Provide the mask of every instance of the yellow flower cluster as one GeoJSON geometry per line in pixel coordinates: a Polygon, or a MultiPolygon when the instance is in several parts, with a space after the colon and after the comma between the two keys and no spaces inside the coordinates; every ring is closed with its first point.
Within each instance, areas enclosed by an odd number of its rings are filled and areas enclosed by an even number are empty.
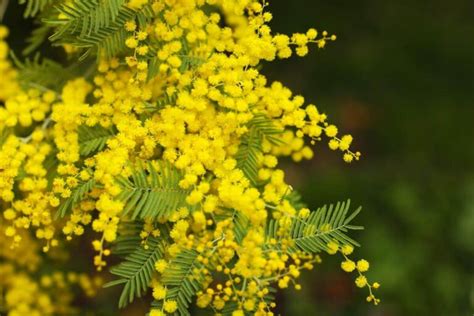
{"type": "Polygon", "coordinates": [[[13,127],[18,124],[23,127],[29,127],[35,122],[41,122],[45,120],[46,115],[50,110],[50,105],[55,99],[55,95],[53,92],[49,91],[41,95],[40,90],[32,89],[24,93],[15,94],[15,96],[7,99],[5,103],[5,108],[0,108],[0,124],[6,127],[13,127]]]}
{"type": "Polygon", "coordinates": [[[46,274],[42,275],[38,281],[34,280],[26,273],[17,272],[13,265],[7,264],[0,264],[0,271],[2,278],[0,281],[0,287],[5,291],[4,302],[2,302],[2,308],[8,310],[8,316],[15,316],[32,315],[39,316],[77,314],[77,309],[71,305],[74,298],[72,290],[72,285],[80,288],[88,297],[92,297],[96,295],[98,288],[103,284],[100,278],[91,279],[87,274],[79,274],[71,272],[67,274],[56,272],[50,275],[46,274]]]}
{"type": "Polygon", "coordinates": [[[38,89],[21,90],[17,77],[17,72],[7,58],[8,46],[4,40],[8,32],[5,26],[0,26],[0,69],[2,76],[0,83],[0,203],[2,214],[0,220],[0,308],[10,316],[31,315],[53,315],[77,313],[72,304],[74,298],[72,285],[76,285],[89,297],[94,296],[103,283],[99,277],[93,278],[84,273],[79,274],[71,272],[66,275],[58,271],[50,275],[38,272],[50,265],[41,253],[49,250],[50,246],[58,246],[58,241],[53,237],[58,224],[53,221],[53,208],[58,206],[59,200],[55,201],[53,193],[49,191],[48,168],[46,161],[52,151],[52,146],[47,129],[50,123],[51,108],[57,97],[55,93],[45,89],[43,93],[38,89]]]}
{"type": "Polygon", "coordinates": [[[367,297],[367,302],[372,302],[376,305],[378,305],[381,299],[376,298],[372,291],[379,288],[380,284],[377,282],[373,282],[371,285],[363,273],[368,271],[370,266],[369,262],[365,259],[361,259],[355,262],[347,257],[352,254],[354,249],[351,245],[344,245],[340,246],[337,241],[332,241],[328,243],[328,248],[327,252],[332,255],[338,252],[342,254],[345,259],[341,264],[341,267],[345,272],[350,273],[356,271],[358,275],[355,281],[356,286],[360,288],[368,287],[369,294],[367,297]]]}
{"type": "MultiPolygon", "coordinates": [[[[155,262],[150,283],[136,288],[152,287],[155,303],[149,315],[157,316],[181,314],[189,303],[182,292],[197,297],[197,307],[210,309],[218,315],[231,308],[231,316],[271,316],[276,305],[271,298],[274,287],[302,289],[297,281],[303,270],[309,270],[322,261],[318,252],[341,253],[346,257],[341,267],[347,272],[358,271],[356,286],[369,288],[368,301],[379,302],[372,293],[379,283],[369,284],[363,273],[370,267],[366,260],[354,262],[347,258],[353,247],[327,241],[333,231],[328,223],[313,226],[314,213],[292,199],[293,191],[279,165],[280,160],[290,156],[296,162],[314,157],[312,145],[326,137],[331,150],[340,150],[346,163],[359,159],[360,153],[351,151],[352,136],[338,136],[338,128],[329,123],[325,114],[278,82],[269,83],[258,67],[261,62],[307,55],[310,45],[322,48],[337,37],[313,29],[292,35],[274,34],[268,24],[273,19],[266,2],[251,0],[130,0],[125,5],[132,11],[148,10],[149,19],[129,19],[123,23],[125,55],[108,58],[101,54],[92,79],[85,75],[68,81],[54,92],[47,89],[21,90],[15,80],[16,73],[6,59],[7,45],[0,42],[0,66],[13,82],[0,85],[0,130],[3,136],[0,145],[0,196],[3,216],[1,246],[9,240],[13,248],[32,247],[31,260],[38,261],[36,249],[61,248],[75,236],[93,235],[92,247],[96,252],[93,261],[99,272],[107,265],[105,258],[113,254],[112,244],[120,245],[131,222],[140,228],[135,232],[141,241],[136,251],[151,251],[156,238],[163,246],[155,262]],[[189,262],[191,266],[176,273],[177,266],[189,262]]],[[[12,315],[49,315],[59,312],[45,289],[53,285],[62,289],[60,277],[36,281],[11,269],[12,279],[7,282],[7,307],[12,315]]],[[[78,283],[89,295],[98,283],[75,275],[66,277],[70,283],[78,283]]],[[[6,29],[0,27],[0,40],[6,36],[6,29]]]]}
{"type": "Polygon", "coordinates": [[[20,92],[20,88],[16,80],[17,76],[17,72],[8,58],[9,52],[9,47],[5,40],[8,35],[8,29],[4,26],[0,24],[0,72],[2,75],[2,80],[0,80],[0,101],[3,102],[7,99],[15,95],[20,92]]]}
{"type": "Polygon", "coordinates": [[[14,244],[19,244],[22,238],[18,231],[34,227],[36,228],[36,238],[46,240],[44,248],[46,252],[49,248],[50,244],[57,245],[57,240],[53,238],[55,229],[52,219],[50,200],[51,193],[46,192],[48,184],[46,177],[47,171],[43,164],[46,157],[49,153],[51,149],[50,145],[43,142],[43,131],[40,129],[33,132],[29,141],[24,142],[10,135],[0,152],[0,156],[11,154],[16,154],[9,160],[1,160],[5,165],[2,174],[2,182],[6,182],[8,186],[3,188],[2,195],[2,199],[6,202],[10,202],[10,207],[6,208],[3,213],[3,217],[12,224],[5,228],[5,235],[13,239],[14,244]],[[18,191],[21,192],[21,197],[15,197],[13,190],[13,184],[17,179],[18,187],[18,191]],[[20,166],[23,174],[19,175],[20,166]]]}

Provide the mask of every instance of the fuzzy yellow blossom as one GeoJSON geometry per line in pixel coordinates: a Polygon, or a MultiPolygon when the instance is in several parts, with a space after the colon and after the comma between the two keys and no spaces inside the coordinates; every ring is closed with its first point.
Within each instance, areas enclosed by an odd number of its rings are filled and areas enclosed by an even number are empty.
{"type": "Polygon", "coordinates": [[[356,278],[355,283],[357,286],[357,287],[361,288],[366,286],[367,284],[367,280],[365,276],[360,276],[356,278]]]}
{"type": "Polygon", "coordinates": [[[350,255],[354,250],[353,246],[349,245],[344,245],[343,247],[342,245],[341,252],[345,255],[350,255]]]}
{"type": "Polygon", "coordinates": [[[159,260],[155,263],[155,269],[159,272],[161,273],[164,272],[167,266],[167,262],[165,260],[161,259],[159,260]]]}
{"type": "Polygon", "coordinates": [[[327,252],[332,255],[333,254],[337,253],[338,249],[339,249],[339,245],[335,242],[332,241],[327,244],[327,252]]]}
{"type": "Polygon", "coordinates": [[[368,271],[369,267],[369,262],[366,260],[362,259],[358,261],[357,262],[357,268],[360,272],[364,272],[368,271]]]}
{"type": "Polygon", "coordinates": [[[352,261],[351,260],[347,260],[341,263],[341,267],[344,271],[348,272],[352,272],[356,268],[356,264],[352,261]]]}
{"type": "Polygon", "coordinates": [[[166,296],[166,290],[162,285],[158,285],[153,288],[153,297],[157,300],[161,300],[165,298],[166,296]]]}
{"type": "Polygon", "coordinates": [[[160,310],[156,309],[152,309],[149,314],[151,316],[165,316],[165,314],[160,310]]]}
{"type": "Polygon", "coordinates": [[[177,305],[176,301],[170,300],[164,302],[164,308],[167,313],[172,313],[176,311],[177,309],[177,305]]]}

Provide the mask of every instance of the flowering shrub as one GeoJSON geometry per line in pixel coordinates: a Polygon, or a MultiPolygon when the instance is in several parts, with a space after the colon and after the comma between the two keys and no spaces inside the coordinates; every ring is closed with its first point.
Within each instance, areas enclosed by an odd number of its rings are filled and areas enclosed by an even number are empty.
{"type": "Polygon", "coordinates": [[[47,38],[67,54],[68,65],[41,58],[9,59],[9,49],[5,41],[8,30],[0,27],[0,102],[0,195],[3,217],[0,226],[2,308],[10,315],[50,315],[80,313],[80,307],[72,303],[79,289],[92,298],[101,287],[122,287],[118,305],[123,307],[150,292],[153,298],[149,315],[190,315],[191,304],[219,315],[273,315],[275,290],[293,287],[299,291],[298,279],[302,270],[310,270],[320,262],[322,253],[342,255],[342,270],[356,273],[355,285],[369,291],[367,300],[377,304],[373,291],[380,285],[369,282],[364,274],[370,267],[366,260],[352,261],[349,257],[357,243],[348,236],[348,231],[361,228],[350,223],[359,211],[349,212],[349,201],[309,211],[286,180],[284,171],[278,168],[279,158],[290,157],[296,162],[314,157],[312,145],[326,138],[331,149],[340,151],[345,162],[359,160],[360,153],[351,151],[352,136],[339,136],[338,130],[319,109],[277,82],[269,83],[259,70],[261,62],[306,55],[310,46],[322,48],[337,37],[313,29],[290,36],[272,33],[268,23],[272,18],[266,3],[250,0],[84,0],[66,1],[28,0],[25,13],[43,22],[32,34],[27,52],[35,51],[47,38]],[[96,252],[92,260],[98,272],[94,275],[68,270],[67,261],[77,250],[71,240],[83,234],[94,237],[90,246],[96,252]],[[120,258],[120,263],[104,272],[111,257],[120,258]]]}

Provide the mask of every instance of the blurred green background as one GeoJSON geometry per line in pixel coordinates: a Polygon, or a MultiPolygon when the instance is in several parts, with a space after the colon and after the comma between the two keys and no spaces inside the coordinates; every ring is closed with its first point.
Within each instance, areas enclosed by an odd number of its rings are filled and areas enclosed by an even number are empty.
{"type": "Polygon", "coordinates": [[[399,1],[364,0],[358,1],[324,0],[297,0],[292,1],[270,1],[270,9],[274,14],[273,29],[278,32],[301,32],[312,26],[338,35],[338,40],[304,58],[297,58],[268,65],[266,72],[271,79],[282,81],[296,93],[304,95],[308,103],[313,102],[346,132],[355,136],[354,146],[364,154],[361,161],[348,166],[323,144],[318,145],[315,159],[291,170],[291,181],[312,208],[327,203],[351,198],[354,205],[363,205],[363,211],[357,221],[367,228],[356,236],[362,245],[357,254],[371,262],[370,278],[382,284],[378,294],[383,300],[378,308],[365,303],[365,292],[354,287],[352,277],[333,267],[339,264],[339,258],[328,258],[314,271],[307,275],[302,295],[290,293],[282,298],[280,312],[285,315],[474,315],[474,52],[474,1],[405,0],[399,1]]]}
{"type": "MultiPolygon", "coordinates": [[[[376,308],[365,302],[366,291],[355,288],[352,277],[337,268],[341,258],[324,257],[321,265],[303,277],[304,287],[300,294],[291,290],[279,297],[278,313],[285,315],[395,315],[438,315],[443,316],[474,315],[474,8],[474,0],[412,0],[392,1],[370,0],[350,1],[332,0],[271,1],[270,11],[275,15],[272,26],[277,33],[303,32],[311,27],[337,34],[338,40],[302,59],[296,58],[265,65],[264,72],[273,80],[279,80],[326,112],[334,123],[355,137],[354,146],[363,153],[363,160],[349,166],[342,161],[341,155],[332,152],[323,144],[318,145],[315,160],[296,166],[288,166],[290,182],[302,192],[309,206],[315,208],[323,204],[351,198],[354,205],[362,205],[364,210],[356,222],[367,228],[356,236],[363,246],[355,254],[371,262],[370,278],[383,284],[377,292],[383,303],[376,308]]],[[[31,25],[23,22],[15,7],[7,13],[6,20],[15,35],[10,37],[14,47],[20,47],[26,33],[30,31],[31,25]]]]}

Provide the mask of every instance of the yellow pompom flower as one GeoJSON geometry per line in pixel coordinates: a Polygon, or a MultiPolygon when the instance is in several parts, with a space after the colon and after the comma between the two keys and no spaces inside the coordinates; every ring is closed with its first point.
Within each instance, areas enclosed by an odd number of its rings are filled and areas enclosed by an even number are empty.
{"type": "Polygon", "coordinates": [[[167,266],[168,265],[166,261],[162,259],[158,260],[155,264],[155,268],[158,272],[163,273],[167,266]]]}
{"type": "Polygon", "coordinates": [[[153,287],[153,292],[152,294],[154,299],[159,300],[161,300],[165,298],[166,296],[166,290],[162,285],[158,285],[153,287]]]}
{"type": "Polygon", "coordinates": [[[168,313],[173,313],[177,310],[178,306],[176,301],[172,300],[167,300],[169,301],[165,301],[163,305],[164,310],[168,313]]]}
{"type": "Polygon", "coordinates": [[[362,288],[366,286],[367,285],[367,281],[366,277],[361,275],[362,276],[357,277],[355,281],[356,286],[360,288],[362,288]]]}
{"type": "Polygon", "coordinates": [[[351,272],[355,270],[356,266],[355,262],[350,260],[346,260],[341,263],[341,268],[346,272],[351,272]]]}
{"type": "Polygon", "coordinates": [[[343,245],[341,248],[341,252],[345,255],[349,255],[353,252],[354,248],[350,245],[343,245]]]}
{"type": "Polygon", "coordinates": [[[152,309],[149,314],[149,316],[165,316],[165,314],[160,310],[156,309],[152,309]]]}
{"type": "Polygon", "coordinates": [[[369,267],[369,262],[366,260],[362,259],[357,261],[357,268],[360,272],[364,272],[368,271],[369,267]]]}
{"type": "Polygon", "coordinates": [[[339,245],[336,242],[332,241],[327,244],[327,250],[325,250],[329,253],[327,254],[332,254],[330,255],[336,254],[339,249],[339,245]]]}

